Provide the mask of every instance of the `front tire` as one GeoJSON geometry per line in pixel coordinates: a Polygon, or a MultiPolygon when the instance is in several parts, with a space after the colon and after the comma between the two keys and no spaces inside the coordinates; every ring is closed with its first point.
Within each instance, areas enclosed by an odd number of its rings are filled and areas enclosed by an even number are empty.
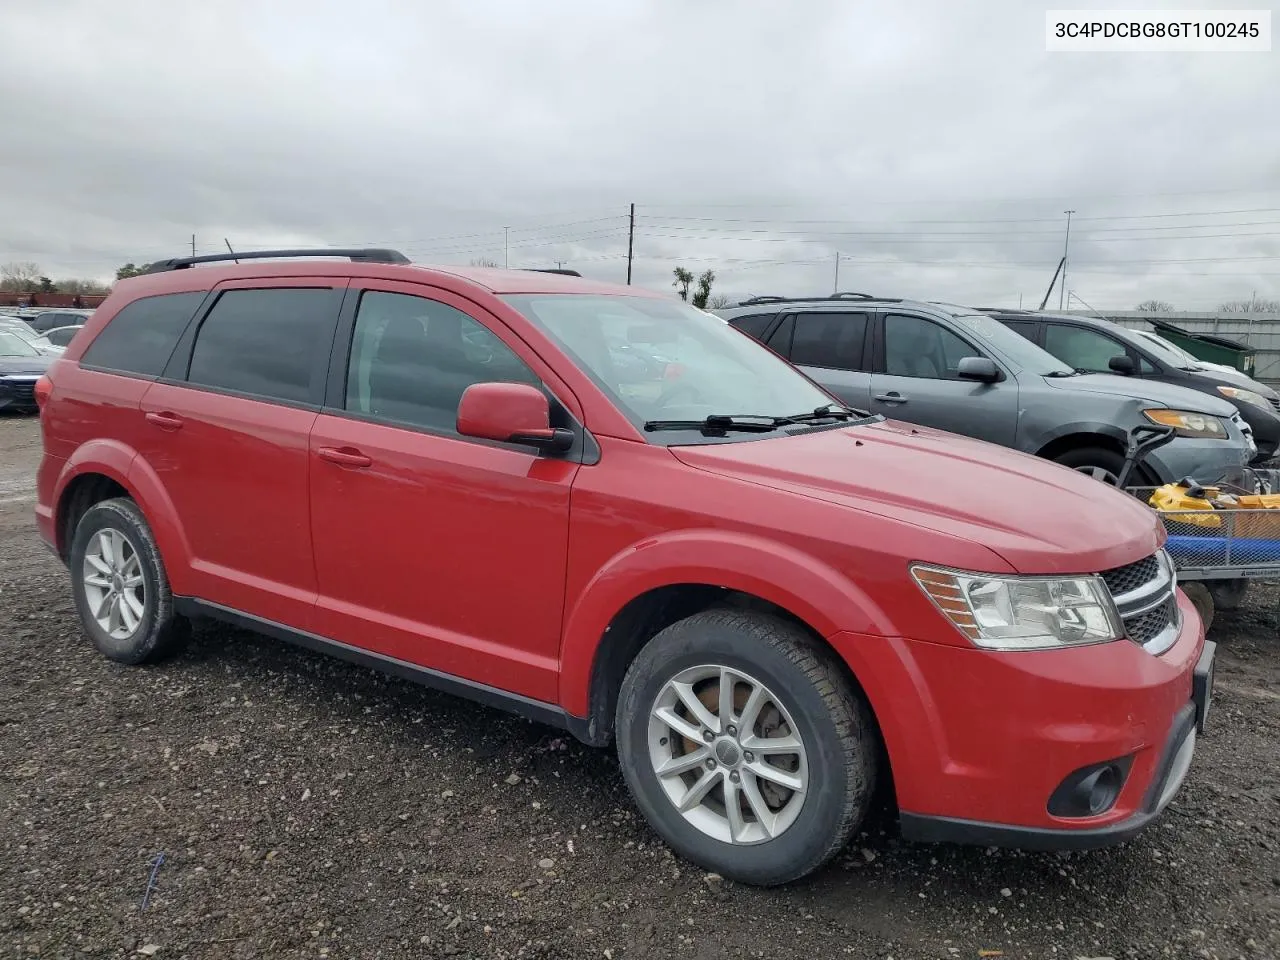
{"type": "Polygon", "coordinates": [[[724,609],[700,612],[664,629],[643,648],[624,676],[616,716],[617,743],[622,771],[639,808],[653,828],[682,857],[730,879],[763,887],[786,883],[818,869],[844,847],[865,816],[875,787],[879,747],[870,708],[846,677],[836,657],[795,624],[773,616],[724,609]]]}
{"type": "MultiPolygon", "coordinates": [[[[1114,451],[1099,447],[1084,447],[1068,451],[1056,457],[1054,461],[1114,487],[1124,466],[1124,457],[1114,451]]],[[[1133,474],[1131,479],[1141,481],[1142,475],[1140,469],[1133,474]]]]}
{"type": "Polygon", "coordinates": [[[174,652],[189,635],[189,623],[174,612],[173,598],[157,545],[142,512],[130,498],[112,498],[89,507],[77,525],[68,558],[75,603],[84,631],[103,655],[115,661],[133,665],[154,661],[174,652]]]}

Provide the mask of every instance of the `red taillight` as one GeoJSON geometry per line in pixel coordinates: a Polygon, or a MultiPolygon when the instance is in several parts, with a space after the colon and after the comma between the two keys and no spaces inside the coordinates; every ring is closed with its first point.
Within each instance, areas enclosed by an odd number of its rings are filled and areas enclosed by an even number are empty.
{"type": "Polygon", "coordinates": [[[34,393],[37,406],[42,410],[51,396],[53,388],[52,382],[47,375],[42,375],[37,381],[34,388],[34,393]]]}

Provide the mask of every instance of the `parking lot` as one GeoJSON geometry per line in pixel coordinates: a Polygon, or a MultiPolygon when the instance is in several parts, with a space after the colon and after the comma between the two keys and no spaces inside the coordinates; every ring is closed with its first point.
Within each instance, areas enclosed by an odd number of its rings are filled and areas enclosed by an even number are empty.
{"type": "Polygon", "coordinates": [[[0,418],[0,615],[5,653],[0,671],[0,939],[4,957],[321,957],[895,957],[1277,957],[1280,946],[1280,584],[1256,584],[1240,612],[1219,614],[1212,636],[1220,645],[1217,700],[1189,783],[1158,826],[1126,847],[1086,854],[1058,855],[898,844],[890,817],[881,812],[832,868],[792,887],[763,891],[724,883],[672,858],[635,813],[611,752],[587,750],[557,731],[226,628],[201,627],[187,652],[160,667],[124,669],[101,658],[79,634],[63,570],[37,540],[32,523],[33,479],[41,448],[36,418],[0,418]]]}

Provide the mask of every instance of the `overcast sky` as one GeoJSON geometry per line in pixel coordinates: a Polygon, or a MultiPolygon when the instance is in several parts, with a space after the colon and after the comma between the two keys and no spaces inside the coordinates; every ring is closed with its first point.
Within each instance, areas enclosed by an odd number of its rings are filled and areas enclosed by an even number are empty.
{"type": "Polygon", "coordinates": [[[670,289],[672,267],[716,270],[718,293],[829,293],[840,252],[839,288],[979,304],[1039,303],[1062,252],[1066,208],[1074,209],[1068,289],[1094,307],[1128,308],[1151,296],[1199,310],[1231,297],[1280,296],[1280,54],[1046,54],[1043,5],[1012,0],[858,3],[851,0],[551,0],[538,3],[428,0],[151,2],[147,0],[4,0],[0,5],[0,261],[35,260],[49,276],[112,276],[117,265],[188,253],[194,232],[198,251],[285,244],[393,245],[420,262],[504,261],[504,225],[510,266],[567,265],[600,279],[625,279],[628,204],[637,208],[635,283],[670,289]]]}

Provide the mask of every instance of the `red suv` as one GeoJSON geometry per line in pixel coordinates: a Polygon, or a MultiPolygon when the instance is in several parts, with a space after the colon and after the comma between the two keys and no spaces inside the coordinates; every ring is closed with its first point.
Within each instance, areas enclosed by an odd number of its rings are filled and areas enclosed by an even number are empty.
{"type": "Polygon", "coordinates": [[[892,792],[906,839],[1077,849],[1129,838],[1160,813],[1184,781],[1209,704],[1214,647],[1175,580],[1156,515],[1136,500],[1063,467],[996,446],[849,410],[765,347],[711,315],[667,296],[545,272],[415,267],[393,250],[243,252],[266,262],[202,265],[209,257],[165,261],[117,287],[38,385],[44,446],[36,512],[41,535],[66,563],[85,633],[108,658],[138,664],[173,650],[194,617],[215,617],[561,726],[592,746],[616,741],[622,773],[647,821],[678,853],[708,869],[753,884],[779,884],[813,871],[847,844],[879,784],[892,792]]]}

